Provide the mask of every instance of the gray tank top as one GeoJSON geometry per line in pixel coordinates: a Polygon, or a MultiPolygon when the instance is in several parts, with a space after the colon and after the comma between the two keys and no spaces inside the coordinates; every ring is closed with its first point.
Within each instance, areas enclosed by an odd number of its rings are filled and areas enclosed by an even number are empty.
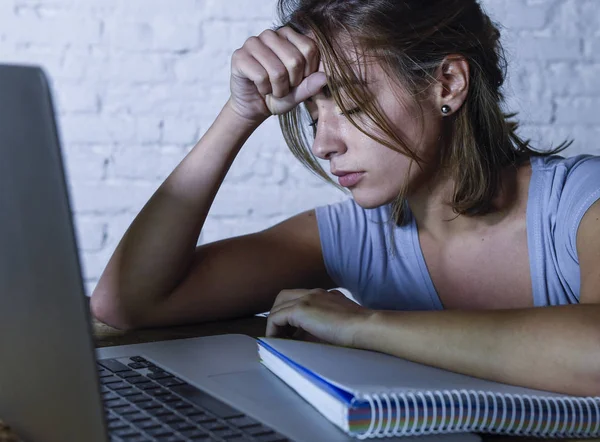
{"type": "MultiPolygon", "coordinates": [[[[363,209],[351,199],[339,203],[316,208],[316,212],[325,264],[329,275],[337,285],[350,291],[358,302],[369,308],[397,310],[439,310],[443,307],[428,271],[419,242],[416,223],[412,215],[407,225],[399,227],[390,223],[391,206],[387,205],[372,209],[363,209]]],[[[588,155],[565,158],[556,156],[531,158],[532,171],[526,216],[529,257],[534,306],[574,304],[579,302],[580,282],[579,264],[576,247],[576,237],[579,224],[584,214],[594,202],[600,198],[600,157],[588,155]]]]}

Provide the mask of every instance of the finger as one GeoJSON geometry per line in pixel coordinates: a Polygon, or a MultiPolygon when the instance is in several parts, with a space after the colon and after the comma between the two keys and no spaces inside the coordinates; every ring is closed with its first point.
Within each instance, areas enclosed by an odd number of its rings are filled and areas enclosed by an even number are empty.
{"type": "Polygon", "coordinates": [[[304,56],[296,46],[272,30],[267,30],[259,35],[259,39],[276,54],[283,63],[288,71],[291,87],[295,87],[300,84],[304,77],[305,67],[306,61],[304,56]]]}
{"type": "Polygon", "coordinates": [[[271,308],[271,312],[279,306],[293,300],[300,298],[310,292],[310,290],[302,289],[287,289],[281,291],[277,296],[272,307],[271,308]]]}
{"type": "Polygon", "coordinates": [[[260,94],[264,96],[272,93],[272,89],[270,79],[267,71],[255,58],[245,51],[241,50],[234,51],[232,58],[232,71],[233,75],[241,76],[247,78],[255,84],[260,94]]]}
{"type": "Polygon", "coordinates": [[[275,114],[279,114],[277,108],[284,109],[289,109],[303,102],[320,92],[327,83],[327,76],[322,72],[316,72],[304,79],[299,86],[291,90],[288,96],[278,100],[278,103],[274,103],[273,95],[267,95],[265,98],[267,105],[275,114]]]}
{"type": "Polygon", "coordinates": [[[281,309],[274,313],[270,314],[267,320],[266,335],[268,337],[291,337],[297,327],[293,322],[294,306],[281,309]]]}
{"type": "Polygon", "coordinates": [[[314,40],[306,36],[295,31],[289,27],[283,27],[278,30],[277,33],[283,36],[295,46],[296,46],[303,55],[306,61],[305,66],[304,77],[307,77],[311,74],[317,71],[320,63],[320,52],[316,43],[314,40]]]}
{"type": "Polygon", "coordinates": [[[268,73],[274,97],[279,98],[285,97],[289,93],[290,87],[290,83],[289,74],[286,67],[278,56],[257,37],[250,37],[244,45],[255,59],[261,64],[268,73]]]}

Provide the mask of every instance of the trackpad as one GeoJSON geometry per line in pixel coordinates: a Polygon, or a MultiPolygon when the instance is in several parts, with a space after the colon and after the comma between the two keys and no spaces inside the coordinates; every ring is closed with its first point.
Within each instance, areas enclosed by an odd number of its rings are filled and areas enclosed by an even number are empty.
{"type": "Polygon", "coordinates": [[[236,395],[240,395],[249,400],[258,404],[262,407],[271,406],[274,408],[283,406],[284,401],[296,399],[297,395],[294,391],[264,367],[257,367],[259,368],[244,371],[207,376],[213,381],[236,395]]]}

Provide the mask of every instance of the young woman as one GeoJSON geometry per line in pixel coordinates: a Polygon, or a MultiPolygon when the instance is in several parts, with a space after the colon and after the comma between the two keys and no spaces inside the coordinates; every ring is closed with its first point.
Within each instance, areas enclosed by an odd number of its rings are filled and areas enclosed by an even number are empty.
{"type": "Polygon", "coordinates": [[[536,152],[515,133],[516,127],[501,110],[504,62],[498,30],[474,0],[279,0],[283,26],[248,39],[232,56],[231,95],[211,128],[150,199],[120,242],[92,297],[92,312],[101,320],[120,329],[217,320],[271,310],[266,332],[268,336],[309,337],[336,344],[375,350],[459,372],[503,382],[577,395],[600,395],[600,202],[600,158],[589,156],[566,159],[553,154],[536,152]],[[353,195],[348,201],[305,212],[262,232],[195,247],[218,187],[248,136],[271,115],[279,116],[287,143],[301,161],[326,177],[313,156],[328,161],[331,171],[353,195]],[[335,287],[348,287],[360,304],[347,300],[335,287]]]}

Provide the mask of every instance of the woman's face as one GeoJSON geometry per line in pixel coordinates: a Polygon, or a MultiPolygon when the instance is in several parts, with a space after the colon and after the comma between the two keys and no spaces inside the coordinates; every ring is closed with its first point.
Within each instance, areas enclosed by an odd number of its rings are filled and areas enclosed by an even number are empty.
{"type": "MultiPolygon", "coordinates": [[[[331,173],[340,176],[340,184],[350,190],[355,201],[363,208],[373,208],[389,203],[396,198],[406,184],[409,188],[409,193],[420,182],[426,179],[426,174],[416,163],[409,169],[412,159],[385,146],[359,131],[341,111],[326,88],[305,103],[313,120],[317,120],[316,133],[312,151],[318,158],[329,161],[331,173]]],[[[421,158],[427,161],[435,158],[439,148],[441,118],[433,99],[422,99],[423,119],[417,106],[412,104],[408,92],[390,80],[382,68],[376,63],[370,63],[362,79],[399,137],[407,142],[409,148],[421,158]]],[[[359,112],[354,115],[359,123],[361,119],[366,121],[366,117],[359,112]]],[[[323,63],[318,70],[325,72],[323,63]]],[[[339,93],[344,94],[343,88],[339,93]]]]}

